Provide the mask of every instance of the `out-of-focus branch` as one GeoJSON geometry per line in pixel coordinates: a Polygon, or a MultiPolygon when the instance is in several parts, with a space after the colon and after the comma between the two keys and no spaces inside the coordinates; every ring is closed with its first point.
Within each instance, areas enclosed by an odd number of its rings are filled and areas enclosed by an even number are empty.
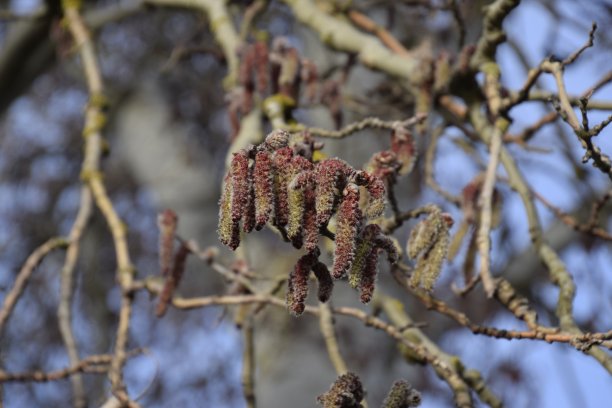
{"type": "Polygon", "coordinates": [[[17,275],[15,282],[11,290],[5,296],[2,308],[0,311],[0,338],[4,329],[5,325],[13,310],[19,298],[23,292],[35,268],[44,258],[47,254],[56,249],[68,247],[68,240],[64,238],[59,237],[50,239],[35,250],[27,259],[17,275]]]}
{"type": "Polygon", "coordinates": [[[555,110],[555,112],[550,112],[542,117],[535,123],[525,128],[521,133],[514,135],[508,135],[508,134],[504,136],[504,142],[513,142],[518,144],[523,147],[527,147],[527,142],[529,142],[534,135],[543,127],[548,124],[553,123],[558,118],[558,114],[555,110]]]}
{"type": "Polygon", "coordinates": [[[81,175],[91,192],[96,204],[106,220],[113,238],[117,263],[117,278],[122,290],[121,304],[115,342],[115,349],[109,373],[113,393],[124,404],[130,406],[138,406],[129,399],[123,379],[122,371],[126,360],[126,348],[129,336],[129,329],[133,297],[129,291],[133,278],[134,270],[129,253],[126,236],[126,227],[118,215],[107,193],[100,169],[100,162],[102,151],[102,137],[101,130],[105,122],[104,110],[105,100],[103,93],[103,83],[93,43],[88,30],[79,12],[80,2],[72,0],[65,0],[62,4],[66,21],[79,53],[87,82],[90,99],[85,116],[85,122],[83,134],[85,139],[85,153],[81,175]]]}
{"type": "Polygon", "coordinates": [[[420,64],[416,58],[405,58],[388,49],[375,37],[360,32],[347,22],[328,14],[312,0],[284,0],[298,20],[318,33],[324,43],[337,50],[355,54],[362,64],[373,69],[380,70],[397,77],[409,80],[415,80],[419,78],[420,64]]]}
{"type": "Polygon", "coordinates": [[[434,172],[434,166],[438,142],[446,127],[444,124],[435,128],[431,133],[425,156],[425,160],[424,171],[425,181],[430,188],[439,194],[448,201],[458,206],[462,203],[460,198],[445,190],[439,185],[435,179],[434,172]]]}
{"type": "Polygon", "coordinates": [[[519,5],[520,0],[497,0],[485,7],[483,26],[483,32],[477,43],[476,49],[471,62],[473,69],[483,69],[482,65],[491,62],[495,59],[495,54],[498,46],[505,41],[505,34],[503,31],[503,22],[510,12],[519,5]]]}
{"type": "Polygon", "coordinates": [[[366,15],[356,10],[349,10],[347,14],[350,20],[357,26],[368,32],[377,36],[383,44],[398,55],[410,56],[410,52],[389,32],[385,28],[380,26],[366,15]]]}
{"type": "MultiPolygon", "coordinates": [[[[3,42],[0,52],[0,116],[17,97],[27,90],[30,85],[38,76],[47,71],[53,66],[56,60],[56,44],[50,33],[52,26],[53,18],[60,12],[53,7],[50,11],[41,11],[26,20],[21,19],[12,26],[3,42]]],[[[96,30],[109,23],[118,21],[138,13],[144,9],[145,0],[128,0],[98,8],[89,10],[85,13],[84,18],[91,29],[96,30]]],[[[47,1],[48,5],[60,4],[60,1],[47,1]]]]}
{"type": "MultiPolygon", "coordinates": [[[[533,194],[539,201],[552,211],[558,219],[573,229],[580,232],[592,235],[607,241],[612,241],[612,234],[609,233],[602,228],[596,226],[596,222],[589,221],[588,223],[580,223],[576,218],[571,215],[566,213],[554,205],[539,193],[534,191],[533,194]]],[[[595,210],[592,214],[596,214],[595,210]]]]}
{"type": "MultiPolygon", "coordinates": [[[[69,360],[72,366],[77,366],[80,361],[77,347],[72,328],[72,314],[71,310],[72,306],[74,283],[74,273],[75,267],[78,257],[81,237],[91,215],[93,203],[91,193],[87,186],[81,187],[81,196],[79,210],[69,235],[69,244],[61,273],[60,302],[58,308],[58,321],[61,335],[68,354],[69,360]]],[[[74,374],[71,378],[73,391],[74,407],[85,407],[87,404],[82,377],[78,374],[74,374]]]]}
{"type": "Polygon", "coordinates": [[[320,328],[323,335],[330,360],[335,369],[337,374],[340,375],[348,372],[347,366],[340,352],[334,326],[334,321],[330,306],[326,303],[321,302],[319,305],[320,314],[319,321],[320,328]]]}
{"type": "Polygon", "coordinates": [[[502,143],[502,130],[496,126],[491,137],[490,150],[490,156],[485,175],[479,200],[479,205],[481,209],[479,226],[477,234],[477,243],[480,255],[480,275],[487,297],[492,298],[495,291],[495,286],[491,275],[490,266],[490,256],[491,242],[490,237],[493,215],[492,202],[497,170],[502,143]]]}
{"type": "Polygon", "coordinates": [[[247,319],[243,327],[243,342],[242,381],[243,392],[248,408],[256,408],[255,381],[255,377],[256,367],[254,347],[255,347],[254,340],[254,328],[252,319],[247,319]]]}
{"type": "Polygon", "coordinates": [[[61,380],[75,375],[81,373],[95,373],[102,374],[108,371],[112,356],[108,355],[99,355],[91,356],[81,360],[78,364],[71,366],[61,370],[49,372],[35,371],[20,373],[11,373],[0,371],[0,382],[45,382],[61,380]]]}
{"type": "Polygon", "coordinates": [[[240,43],[240,38],[233,24],[232,19],[227,9],[227,0],[145,0],[146,3],[156,5],[165,6],[195,8],[204,11],[208,18],[211,29],[216,40],[222,48],[228,64],[228,74],[225,81],[226,87],[231,88],[237,83],[239,61],[237,53],[240,43]]]}
{"type": "MultiPolygon", "coordinates": [[[[548,103],[551,99],[558,98],[558,94],[553,92],[548,91],[544,91],[534,90],[529,93],[526,100],[548,103]]],[[[602,100],[598,100],[594,99],[588,101],[587,108],[591,110],[612,110],[612,101],[602,100]]],[[[568,95],[568,99],[571,106],[576,107],[580,107],[582,96],[568,95]]],[[[510,91],[510,97],[513,98],[517,97],[517,93],[510,91]]]]}
{"type": "Polygon", "coordinates": [[[244,13],[242,22],[240,26],[239,37],[242,42],[246,41],[255,20],[266,8],[268,4],[268,0],[255,0],[247,7],[244,13]]]}

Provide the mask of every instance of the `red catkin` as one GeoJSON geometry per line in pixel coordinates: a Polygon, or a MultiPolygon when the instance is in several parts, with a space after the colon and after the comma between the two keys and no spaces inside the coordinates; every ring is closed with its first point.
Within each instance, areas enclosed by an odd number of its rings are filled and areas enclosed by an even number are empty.
{"type": "Polygon", "coordinates": [[[315,203],[316,199],[315,191],[311,189],[305,189],[305,207],[303,219],[303,231],[305,243],[305,248],[308,252],[312,252],[317,249],[319,234],[319,228],[317,224],[315,203]]]}
{"type": "Polygon", "coordinates": [[[171,265],[172,257],[174,250],[174,242],[178,219],[176,213],[170,209],[166,209],[158,215],[159,241],[159,258],[161,274],[162,276],[166,276],[169,274],[171,265]]]}
{"type": "Polygon", "coordinates": [[[377,269],[377,262],[380,249],[377,247],[373,247],[369,254],[365,257],[364,268],[361,274],[361,277],[359,285],[361,302],[365,304],[370,302],[375,288],[375,283],[378,270],[377,269]]]}
{"type": "Polygon", "coordinates": [[[369,173],[365,173],[366,175],[367,182],[365,186],[369,196],[369,201],[366,210],[366,216],[369,218],[375,218],[379,217],[383,214],[385,206],[385,196],[386,192],[383,180],[369,173]]]}
{"type": "Polygon", "coordinates": [[[231,204],[231,215],[233,222],[239,222],[247,207],[249,190],[249,160],[247,152],[241,149],[239,152],[235,153],[231,162],[231,181],[232,185],[231,204]]]}
{"type": "Polygon", "coordinates": [[[273,209],[274,194],[273,193],[273,184],[272,161],[270,155],[267,151],[259,151],[256,155],[253,174],[253,179],[255,198],[255,216],[256,220],[255,227],[256,230],[261,230],[268,221],[273,209]]]}
{"type": "Polygon", "coordinates": [[[347,163],[340,159],[334,158],[321,161],[317,166],[316,183],[317,192],[316,199],[317,225],[321,226],[326,225],[331,217],[336,199],[337,190],[341,189],[347,175],[354,171],[347,163]]]}
{"type": "Polygon", "coordinates": [[[274,221],[275,225],[284,227],[288,221],[288,201],[287,192],[288,185],[291,180],[291,162],[293,155],[293,150],[288,146],[277,150],[273,156],[274,186],[274,198],[275,196],[274,208],[275,216],[274,221]]]}
{"type": "Polygon", "coordinates": [[[312,254],[306,254],[299,259],[289,277],[288,284],[288,291],[286,299],[288,309],[297,316],[301,315],[305,308],[305,302],[308,292],[308,278],[311,269],[317,257],[312,254]]]}
{"type": "Polygon", "coordinates": [[[174,293],[175,290],[178,286],[182,278],[183,273],[185,269],[187,256],[189,255],[190,251],[186,244],[182,244],[175,255],[173,265],[171,272],[167,277],[163,288],[160,294],[158,303],[156,309],[156,313],[157,317],[162,317],[165,313],[174,293]]]}
{"type": "Polygon", "coordinates": [[[322,302],[326,302],[330,299],[333,289],[334,283],[329,271],[327,267],[323,262],[318,261],[311,267],[318,281],[318,299],[322,302]]]}
{"type": "MultiPolygon", "coordinates": [[[[249,183],[248,199],[245,212],[243,215],[243,231],[246,233],[250,233],[254,229],[256,221],[255,198],[255,191],[253,183],[249,183]]],[[[249,171],[249,180],[253,180],[254,166],[250,166],[249,171]]]]}
{"type": "Polygon", "coordinates": [[[358,232],[361,225],[362,215],[359,206],[359,189],[357,185],[351,183],[346,186],[343,192],[343,200],[338,210],[338,214],[336,236],[336,245],[334,254],[333,277],[338,279],[345,275],[347,271],[351,266],[355,255],[355,244],[358,232]]]}

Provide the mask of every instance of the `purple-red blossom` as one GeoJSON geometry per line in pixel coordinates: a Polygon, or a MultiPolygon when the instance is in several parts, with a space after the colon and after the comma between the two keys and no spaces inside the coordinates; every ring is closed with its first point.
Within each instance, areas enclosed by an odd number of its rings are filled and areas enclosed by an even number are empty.
{"type": "MultiPolygon", "coordinates": [[[[246,233],[250,233],[254,229],[256,222],[256,211],[255,192],[254,183],[250,182],[249,184],[248,197],[245,213],[243,215],[243,231],[246,233]]],[[[249,180],[253,180],[254,166],[249,166],[249,180]]]]}
{"type": "Polygon", "coordinates": [[[308,280],[311,268],[317,260],[317,257],[313,254],[306,254],[299,259],[289,277],[288,284],[288,291],[286,299],[287,305],[290,311],[297,316],[301,315],[305,308],[305,302],[308,292],[308,280]]]}
{"type": "Polygon", "coordinates": [[[337,190],[342,191],[343,185],[348,175],[355,171],[343,160],[336,158],[332,158],[321,161],[317,164],[316,181],[317,194],[316,199],[317,225],[322,226],[326,225],[331,217],[337,197],[337,190]]]}
{"type": "Polygon", "coordinates": [[[386,150],[375,153],[370,159],[366,168],[368,172],[390,184],[394,184],[402,164],[398,161],[397,156],[393,151],[386,150]]]}
{"type": "Polygon", "coordinates": [[[269,152],[263,150],[256,153],[253,175],[253,181],[255,197],[255,216],[256,220],[255,227],[256,230],[261,230],[268,221],[273,209],[274,194],[273,191],[273,184],[272,161],[269,152]]]}
{"type": "Polygon", "coordinates": [[[167,277],[163,288],[159,296],[159,300],[156,309],[156,314],[159,318],[164,315],[171,300],[175,290],[178,286],[182,278],[183,273],[185,269],[187,257],[191,251],[183,242],[175,254],[172,269],[167,277]]]}
{"type": "Polygon", "coordinates": [[[160,268],[162,276],[166,276],[169,274],[174,250],[174,242],[178,219],[176,214],[172,209],[167,209],[158,215],[159,241],[159,254],[160,268]]]}
{"type": "Polygon", "coordinates": [[[234,250],[239,246],[240,240],[240,234],[239,221],[234,221],[232,215],[232,185],[229,173],[224,180],[222,193],[219,204],[219,216],[218,233],[220,241],[227,246],[234,250]]]}
{"type": "Polygon", "coordinates": [[[345,275],[350,268],[355,255],[355,242],[361,225],[362,215],[359,206],[359,189],[357,185],[350,183],[345,188],[343,192],[344,197],[339,207],[338,212],[336,235],[336,245],[334,254],[333,277],[338,279],[345,275]]]}
{"type": "Polygon", "coordinates": [[[289,214],[288,223],[286,228],[288,237],[292,240],[301,234],[304,220],[305,205],[305,190],[309,188],[312,181],[312,171],[305,171],[296,175],[288,186],[288,202],[289,214]]]}
{"type": "Polygon", "coordinates": [[[308,252],[312,252],[318,248],[319,228],[317,224],[316,213],[316,192],[312,189],[305,189],[305,200],[304,221],[303,228],[305,240],[305,248],[308,252]]]}
{"type": "Polygon", "coordinates": [[[234,222],[239,222],[243,215],[248,204],[249,186],[249,161],[248,154],[244,149],[235,153],[231,162],[231,182],[232,186],[231,193],[231,217],[234,222]]]}
{"type": "Polygon", "coordinates": [[[377,273],[376,264],[380,249],[386,249],[390,262],[397,262],[398,255],[393,241],[384,235],[377,224],[371,224],[362,229],[363,216],[360,206],[360,186],[364,187],[368,194],[369,200],[365,210],[368,217],[372,218],[380,216],[384,210],[386,190],[384,180],[376,174],[354,169],[341,159],[333,158],[314,163],[312,159],[312,150],[316,149],[317,143],[311,140],[305,142],[289,145],[290,136],[286,131],[278,130],[269,134],[264,143],[234,153],[228,174],[224,180],[219,216],[219,235],[221,242],[235,250],[240,242],[240,224],[241,220],[245,232],[261,228],[271,220],[286,239],[297,248],[304,246],[307,253],[298,262],[290,277],[287,298],[288,307],[295,315],[303,312],[308,289],[308,275],[312,269],[319,282],[319,299],[324,302],[330,298],[333,287],[333,278],[342,278],[349,270],[351,285],[360,289],[362,302],[370,301],[373,292],[377,273]],[[318,260],[320,254],[318,243],[320,233],[325,230],[333,214],[336,213],[336,226],[333,268],[331,275],[326,265],[318,260]]]}
{"type": "Polygon", "coordinates": [[[387,260],[392,264],[397,263],[399,259],[399,255],[398,250],[395,244],[392,239],[385,235],[381,232],[375,237],[375,245],[379,248],[385,250],[387,253],[387,260]]]}
{"type": "Polygon", "coordinates": [[[293,150],[289,146],[278,149],[273,155],[274,187],[274,195],[275,199],[274,206],[275,213],[274,224],[278,226],[285,226],[288,221],[288,185],[291,180],[291,162],[293,155],[293,150]]]}
{"type": "Polygon", "coordinates": [[[375,283],[378,270],[377,269],[377,262],[380,249],[375,246],[365,258],[364,263],[364,268],[361,274],[361,277],[359,285],[360,291],[360,301],[365,304],[370,302],[375,288],[375,283]]]}
{"type": "Polygon", "coordinates": [[[360,284],[361,276],[365,267],[366,259],[374,247],[375,245],[375,238],[381,232],[380,227],[376,224],[369,224],[363,228],[357,240],[357,243],[355,251],[355,256],[349,274],[349,283],[353,288],[357,288],[360,284]]]}
{"type": "Polygon", "coordinates": [[[371,299],[374,290],[376,277],[378,272],[377,267],[377,262],[380,250],[385,250],[388,255],[388,259],[390,263],[395,263],[398,259],[398,253],[394,243],[391,239],[384,235],[379,225],[375,224],[368,224],[362,231],[357,241],[358,243],[356,248],[355,255],[349,276],[349,283],[354,287],[359,287],[361,294],[361,302],[368,303],[371,299]]]}
{"type": "Polygon", "coordinates": [[[333,280],[327,267],[324,263],[318,261],[312,265],[312,269],[318,281],[319,286],[318,289],[318,298],[320,302],[326,302],[330,299],[334,285],[333,280]]]}

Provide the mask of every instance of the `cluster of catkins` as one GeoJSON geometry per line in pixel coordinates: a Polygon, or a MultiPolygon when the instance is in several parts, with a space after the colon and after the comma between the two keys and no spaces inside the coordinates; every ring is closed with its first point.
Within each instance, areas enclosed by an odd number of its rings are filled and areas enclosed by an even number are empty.
{"type": "Polygon", "coordinates": [[[385,184],[381,179],[365,171],[355,169],[342,160],[334,157],[313,163],[310,150],[290,146],[288,132],[277,130],[269,134],[263,143],[234,153],[228,173],[225,178],[220,204],[219,224],[218,231],[221,242],[234,250],[239,246],[241,229],[247,233],[261,229],[268,223],[274,225],[295,248],[304,248],[307,253],[300,258],[290,276],[287,300],[289,310],[298,315],[303,312],[308,288],[308,278],[312,269],[319,282],[319,299],[324,302],[330,297],[334,279],[340,279],[348,274],[351,283],[360,289],[362,302],[367,303],[372,297],[377,270],[376,265],[380,250],[385,250],[391,263],[397,261],[397,251],[392,241],[385,235],[377,224],[366,224],[366,220],[381,217],[385,207],[385,184]],[[322,233],[332,237],[327,225],[336,214],[335,246],[333,266],[330,274],[326,265],[319,261],[318,239],[322,233]],[[363,212],[360,207],[361,186],[369,196],[363,212]]]}
{"type": "Polygon", "coordinates": [[[446,257],[450,241],[450,229],[453,224],[453,220],[450,214],[441,212],[437,207],[427,217],[416,225],[411,232],[407,245],[407,252],[409,257],[416,260],[416,264],[411,277],[410,283],[412,287],[422,286],[426,291],[431,291],[441,271],[443,261],[446,257]]]}
{"type": "MultiPolygon", "coordinates": [[[[328,391],[317,397],[317,402],[325,408],[364,408],[364,398],[366,393],[359,377],[355,373],[348,372],[339,376],[333,383],[328,391]]],[[[421,402],[421,394],[415,389],[405,380],[399,380],[394,382],[387,396],[380,407],[385,408],[415,408],[419,406],[421,402]]]]}

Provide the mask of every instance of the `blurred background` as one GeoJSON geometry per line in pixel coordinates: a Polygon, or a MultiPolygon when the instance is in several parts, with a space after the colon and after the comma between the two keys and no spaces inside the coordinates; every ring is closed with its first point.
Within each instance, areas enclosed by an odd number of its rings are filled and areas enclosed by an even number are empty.
{"type": "MultiPolygon", "coordinates": [[[[206,16],[195,10],[146,5],[143,1],[87,1],[83,12],[93,30],[110,105],[109,122],[103,133],[111,149],[103,164],[106,186],[118,212],[129,227],[129,246],[140,278],[159,274],[156,216],[163,208],[172,208],[179,216],[179,234],[204,246],[221,246],[216,238],[217,206],[231,131],[223,83],[227,71],[223,52],[213,38],[206,16]]],[[[54,2],[14,0],[0,3],[0,298],[6,293],[27,256],[49,237],[68,234],[79,205],[83,115],[88,96],[81,68],[54,2]]],[[[240,378],[242,351],[241,333],[221,307],[188,311],[170,310],[162,320],[154,317],[154,300],[140,292],[135,301],[130,347],[145,347],[151,352],[129,360],[125,374],[130,396],[144,393],[140,401],[146,407],[244,407],[240,378]]],[[[380,287],[404,301],[412,320],[428,323],[423,331],[449,353],[459,355],[465,365],[479,370],[508,407],[601,407],[612,401],[612,378],[595,360],[566,345],[479,337],[425,307],[400,290],[381,263],[380,287]]],[[[565,58],[586,42],[592,21],[599,23],[595,45],[566,70],[568,93],[579,96],[610,70],[612,58],[612,4],[608,1],[524,0],[505,22],[509,41],[498,49],[503,83],[510,90],[521,88],[528,70],[549,55],[565,58]]],[[[305,315],[297,320],[281,310],[265,310],[256,325],[257,394],[260,407],[310,407],[336,378],[315,319],[305,315]]],[[[0,362],[5,371],[56,370],[69,364],[56,321],[63,254],[54,252],[39,265],[0,339],[0,362]]],[[[598,170],[581,163],[582,149],[567,125],[559,120],[542,128],[529,143],[538,150],[509,146],[532,188],[564,211],[585,217],[594,201],[610,190],[609,180],[598,170]]],[[[97,211],[82,241],[73,309],[75,335],[81,356],[111,352],[120,296],[115,280],[114,249],[104,220],[97,211]]],[[[357,322],[337,319],[340,347],[351,369],[363,379],[371,407],[379,406],[393,380],[404,377],[423,393],[423,407],[451,406],[451,393],[430,368],[405,364],[390,338],[357,322]]],[[[538,203],[542,222],[553,245],[567,264],[578,288],[574,306],[578,325],[586,332],[608,331],[612,325],[611,243],[576,232],[559,222],[551,211],[538,203]]],[[[503,223],[493,234],[492,272],[502,274],[533,302],[544,324],[553,324],[557,290],[548,280],[545,270],[531,252],[526,219],[519,197],[502,184],[503,223]]],[[[457,28],[451,12],[439,1],[362,1],[351,4],[391,31],[407,48],[418,47],[425,52],[458,54],[457,28]]],[[[413,116],[415,102],[389,77],[355,65],[340,89],[343,124],[369,116],[395,120],[413,116]]],[[[347,63],[347,55],[328,50],[310,30],[298,24],[286,4],[272,0],[253,25],[271,39],[282,36],[305,57],[313,60],[324,77],[335,78],[347,63]]],[[[488,156],[482,144],[462,148],[462,132],[449,127],[440,138],[435,165],[435,180],[455,195],[483,168],[488,156]]],[[[482,324],[509,329],[523,327],[512,315],[484,297],[480,287],[464,298],[457,298],[449,288],[460,276],[461,256],[446,266],[434,293],[482,324]]],[[[263,231],[245,238],[249,264],[256,273],[289,272],[299,254],[272,232],[263,231]]],[[[72,394],[69,380],[44,383],[11,383],[3,385],[5,407],[68,407],[72,394]]],[[[325,154],[339,155],[357,168],[389,141],[380,131],[365,131],[341,141],[326,141],[325,154]]],[[[413,172],[398,183],[399,205],[407,210],[433,201],[460,220],[462,214],[425,185],[421,159],[413,172]]],[[[186,297],[225,292],[224,282],[207,265],[192,259],[178,292],[186,297]]],[[[513,109],[511,132],[519,132],[552,110],[549,104],[534,102],[513,109]]],[[[480,34],[482,1],[458,1],[466,23],[466,43],[473,42],[480,34]]],[[[312,105],[296,110],[296,118],[310,126],[334,128],[334,118],[324,106],[312,105]]],[[[84,375],[89,406],[99,406],[108,398],[109,385],[105,375],[84,375]]],[[[336,285],[334,304],[362,307],[348,285],[336,285]]],[[[228,8],[238,23],[250,1],[229,1],[228,8]]],[[[612,132],[606,128],[596,140],[604,152],[612,152],[612,132]]],[[[612,102],[612,86],[602,87],[592,98],[612,102]]],[[[409,223],[394,235],[404,245],[413,223],[409,223]]],[[[553,77],[542,76],[538,88],[554,91],[553,77]]],[[[427,131],[416,136],[422,158],[429,136],[427,131]]],[[[610,111],[591,111],[590,123],[599,123],[610,111]]],[[[603,225],[611,228],[609,204],[602,214],[603,225]]],[[[222,248],[220,258],[230,264],[234,254],[222,248]]]]}

